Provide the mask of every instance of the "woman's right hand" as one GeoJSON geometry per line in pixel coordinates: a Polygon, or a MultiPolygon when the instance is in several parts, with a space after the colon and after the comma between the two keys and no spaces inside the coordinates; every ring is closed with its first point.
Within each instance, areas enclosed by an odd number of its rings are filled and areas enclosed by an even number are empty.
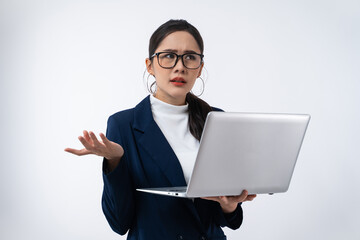
{"type": "Polygon", "coordinates": [[[123,155],[124,151],[121,145],[118,144],[107,139],[105,135],[102,133],[99,134],[102,140],[103,141],[99,141],[93,132],[83,131],[83,136],[79,136],[78,138],[85,148],[78,150],[79,149],[66,148],[65,151],[79,156],[90,154],[94,154],[105,158],[111,163],[118,163],[123,155]]]}

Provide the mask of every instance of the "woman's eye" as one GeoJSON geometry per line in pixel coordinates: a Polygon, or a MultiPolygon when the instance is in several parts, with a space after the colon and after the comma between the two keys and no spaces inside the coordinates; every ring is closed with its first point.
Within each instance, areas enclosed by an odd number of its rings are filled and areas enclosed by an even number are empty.
{"type": "Polygon", "coordinates": [[[171,53],[168,53],[164,55],[164,58],[168,58],[171,59],[175,58],[175,54],[171,53]]]}
{"type": "Polygon", "coordinates": [[[190,54],[189,54],[185,56],[185,59],[188,60],[195,60],[196,59],[196,55],[190,54]]]}

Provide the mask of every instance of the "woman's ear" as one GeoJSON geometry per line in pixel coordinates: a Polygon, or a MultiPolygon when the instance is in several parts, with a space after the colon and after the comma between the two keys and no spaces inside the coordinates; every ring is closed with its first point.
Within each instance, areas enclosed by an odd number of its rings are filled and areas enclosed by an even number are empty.
{"type": "Polygon", "coordinates": [[[154,76],[154,74],[152,68],[152,63],[150,59],[149,58],[145,58],[147,59],[145,60],[147,72],[151,75],[154,76]]]}

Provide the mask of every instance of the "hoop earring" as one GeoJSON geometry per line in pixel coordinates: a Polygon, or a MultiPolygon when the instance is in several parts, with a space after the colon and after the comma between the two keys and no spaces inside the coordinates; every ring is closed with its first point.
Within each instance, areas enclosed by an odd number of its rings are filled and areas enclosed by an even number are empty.
{"type": "Polygon", "coordinates": [[[202,84],[202,86],[201,91],[199,95],[194,94],[191,89],[191,91],[190,92],[196,96],[199,97],[203,94],[205,88],[205,84],[203,79],[199,76],[198,78],[201,80],[202,84]]]}
{"type": "Polygon", "coordinates": [[[149,88],[149,77],[152,76],[154,77],[154,75],[149,74],[147,78],[147,88],[150,93],[155,94],[156,92],[156,81],[153,82],[150,86],[149,88]],[[154,87],[152,86],[155,86],[155,90],[151,89],[154,87]]]}

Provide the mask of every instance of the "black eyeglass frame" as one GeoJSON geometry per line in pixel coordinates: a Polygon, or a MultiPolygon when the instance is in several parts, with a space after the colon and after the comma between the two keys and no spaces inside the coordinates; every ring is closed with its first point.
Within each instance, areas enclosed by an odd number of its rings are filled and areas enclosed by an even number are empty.
{"type": "Polygon", "coordinates": [[[167,69],[171,69],[175,67],[177,63],[180,57],[183,64],[184,67],[188,69],[198,69],[201,65],[203,63],[203,59],[204,55],[203,54],[193,53],[187,53],[180,55],[177,54],[173,52],[168,52],[164,51],[166,52],[158,52],[153,54],[150,58],[151,59],[156,56],[158,61],[158,63],[162,68],[167,69]],[[171,67],[164,67],[160,64],[159,55],[163,53],[168,53],[176,55],[176,59],[174,65],[171,67]],[[190,55],[191,54],[200,56],[201,60],[199,66],[195,68],[190,68],[185,65],[184,61],[183,56],[188,55],[190,55]]]}

